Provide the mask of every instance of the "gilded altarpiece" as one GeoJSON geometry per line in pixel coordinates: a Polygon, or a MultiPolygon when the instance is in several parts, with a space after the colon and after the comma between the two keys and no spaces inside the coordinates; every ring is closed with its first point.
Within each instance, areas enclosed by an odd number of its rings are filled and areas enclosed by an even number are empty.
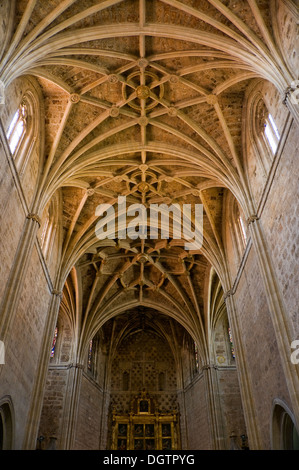
{"type": "Polygon", "coordinates": [[[154,399],[145,392],[143,392],[132,400],[130,413],[123,415],[113,412],[112,417],[112,450],[143,450],[147,451],[154,450],[175,450],[180,448],[179,437],[179,425],[177,413],[160,413],[157,408],[154,399]]]}

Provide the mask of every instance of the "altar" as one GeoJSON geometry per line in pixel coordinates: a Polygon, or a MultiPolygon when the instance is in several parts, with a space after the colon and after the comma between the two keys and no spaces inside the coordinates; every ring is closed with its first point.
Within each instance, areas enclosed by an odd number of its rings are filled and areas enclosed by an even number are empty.
{"type": "Polygon", "coordinates": [[[146,392],[142,392],[132,400],[131,407],[131,411],[127,414],[116,414],[113,410],[112,417],[112,450],[144,450],[148,451],[153,450],[174,450],[179,449],[179,425],[177,412],[169,413],[161,413],[157,408],[154,398],[149,396],[146,392]]]}

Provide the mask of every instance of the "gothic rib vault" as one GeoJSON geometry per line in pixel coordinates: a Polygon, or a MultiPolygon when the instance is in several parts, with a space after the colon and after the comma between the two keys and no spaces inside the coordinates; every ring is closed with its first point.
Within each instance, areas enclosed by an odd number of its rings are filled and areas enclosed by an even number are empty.
{"type": "Polygon", "coordinates": [[[11,24],[12,40],[1,61],[1,80],[6,88],[20,76],[33,76],[41,86],[44,102],[45,126],[44,163],[31,212],[41,218],[49,202],[59,191],[63,212],[57,223],[61,239],[61,248],[54,289],[63,293],[62,306],[72,316],[71,321],[77,333],[78,361],[84,356],[88,342],[106,321],[127,310],[142,306],[169,316],[183,325],[198,343],[200,355],[204,363],[209,363],[210,332],[215,320],[216,305],[223,301],[223,293],[231,288],[233,280],[230,275],[224,245],[224,207],[228,194],[233,194],[248,221],[257,213],[246,174],[242,133],[244,127],[243,102],[246,91],[252,80],[259,79],[271,82],[283,97],[294,77],[275,39],[275,2],[250,0],[246,2],[211,0],[150,0],[81,0],[17,0],[16,5],[16,25],[11,24]],[[101,203],[116,205],[119,196],[126,196],[128,203],[204,204],[204,239],[202,249],[190,252],[184,248],[184,240],[128,240],[108,239],[99,242],[95,234],[96,208],[101,203]]]}
{"type": "Polygon", "coordinates": [[[45,129],[45,165],[36,196],[35,211],[41,216],[44,208],[57,189],[62,187],[63,217],[59,222],[63,239],[59,277],[61,287],[71,271],[72,289],[81,292],[84,322],[82,329],[83,344],[102,322],[121,308],[138,303],[163,309],[180,321],[199,341],[202,355],[208,360],[206,329],[211,320],[205,316],[203,307],[210,267],[214,268],[224,287],[230,285],[222,240],[222,208],[225,188],[232,192],[240,204],[247,218],[255,211],[244,172],[241,137],[242,125],[242,103],[246,87],[253,78],[260,77],[273,83],[283,93],[291,79],[290,72],[273,40],[269,2],[236,2],[204,1],[199,2],[161,1],[113,1],[98,2],[88,1],[40,2],[36,1],[16,2],[18,23],[9,49],[2,61],[2,80],[7,87],[18,76],[25,74],[37,77],[45,97],[46,122],[45,129]],[[99,243],[95,236],[96,206],[101,203],[115,204],[119,195],[126,195],[128,203],[202,203],[204,207],[204,245],[197,254],[184,250],[184,241],[127,241],[109,240],[99,243]],[[51,97],[55,97],[55,105],[47,110],[51,97]],[[140,182],[145,182],[149,185],[142,188],[140,182]]]}

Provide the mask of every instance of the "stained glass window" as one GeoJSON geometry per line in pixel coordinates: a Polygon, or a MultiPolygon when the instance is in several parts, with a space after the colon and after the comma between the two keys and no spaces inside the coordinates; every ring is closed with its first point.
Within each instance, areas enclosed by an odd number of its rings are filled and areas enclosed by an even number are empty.
{"type": "Polygon", "coordinates": [[[231,353],[233,358],[235,358],[235,352],[233,342],[231,330],[230,326],[228,329],[229,338],[231,349],[231,353]]]}
{"type": "Polygon", "coordinates": [[[55,329],[52,345],[51,354],[51,358],[55,357],[54,356],[55,348],[57,340],[58,330],[57,326],[55,329]]]}
{"type": "Polygon", "coordinates": [[[199,361],[198,352],[198,348],[195,342],[194,343],[194,350],[195,362],[195,366],[197,372],[199,369],[199,361]]]}
{"type": "Polygon", "coordinates": [[[92,359],[93,353],[92,355],[93,351],[93,340],[90,340],[88,354],[88,369],[91,370],[92,370],[92,359]]]}

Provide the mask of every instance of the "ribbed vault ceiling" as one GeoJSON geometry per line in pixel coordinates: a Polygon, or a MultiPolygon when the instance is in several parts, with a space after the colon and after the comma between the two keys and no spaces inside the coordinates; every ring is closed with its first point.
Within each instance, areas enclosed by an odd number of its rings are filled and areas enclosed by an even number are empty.
{"type": "Polygon", "coordinates": [[[205,344],[209,320],[206,306],[211,265],[223,281],[227,277],[223,241],[223,202],[227,190],[232,192],[249,216],[252,207],[244,170],[242,150],[242,105],[245,91],[250,81],[257,77],[271,81],[281,92],[286,89],[289,73],[273,37],[272,10],[276,3],[265,0],[234,1],[230,0],[150,0],[79,0],[17,0],[12,42],[3,58],[1,79],[6,86],[22,74],[36,77],[43,91],[45,111],[45,164],[36,199],[36,209],[39,213],[57,190],[61,189],[63,206],[63,243],[61,265],[61,279],[71,273],[66,284],[65,299],[79,323],[83,343],[106,320],[128,307],[147,305],[175,318],[205,344]],[[127,196],[127,203],[200,203],[204,205],[204,243],[202,249],[191,253],[185,250],[183,240],[106,240],[99,242],[95,236],[96,208],[101,203],[116,204],[119,195],[127,196]]]}

